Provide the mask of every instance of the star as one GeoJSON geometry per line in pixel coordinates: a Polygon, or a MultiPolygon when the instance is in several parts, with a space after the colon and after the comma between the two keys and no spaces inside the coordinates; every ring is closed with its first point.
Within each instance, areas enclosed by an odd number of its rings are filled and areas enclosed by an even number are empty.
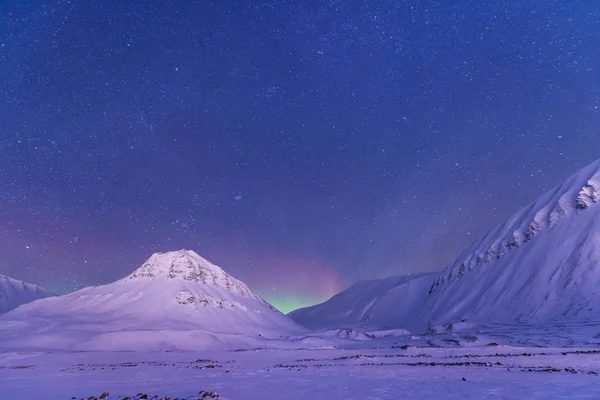
{"type": "Polygon", "coordinates": [[[141,2],[110,2],[94,8],[81,2],[34,1],[26,8],[18,2],[5,2],[0,40],[2,75],[0,82],[1,159],[0,168],[0,247],[3,274],[66,291],[88,284],[102,284],[129,274],[154,252],[193,249],[260,293],[266,293],[285,310],[323,300],[363,279],[440,270],[502,220],[598,157],[600,62],[597,35],[600,10],[594,2],[530,2],[523,13],[524,2],[412,2],[407,13],[406,2],[366,2],[326,2],[318,8],[302,2],[244,2],[233,8],[226,2],[155,2],[151,8],[141,2]],[[110,33],[97,27],[110,21],[110,33]]]}

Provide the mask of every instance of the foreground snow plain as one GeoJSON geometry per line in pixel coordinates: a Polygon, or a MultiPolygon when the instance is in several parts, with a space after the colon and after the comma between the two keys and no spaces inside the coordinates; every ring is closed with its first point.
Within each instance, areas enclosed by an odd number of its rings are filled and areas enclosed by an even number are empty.
{"type": "Polygon", "coordinates": [[[320,334],[322,342],[328,336],[336,345],[310,349],[286,349],[285,341],[265,341],[263,348],[210,351],[112,352],[0,352],[0,398],[4,400],[58,400],[99,396],[107,391],[111,400],[141,393],[183,399],[198,395],[201,390],[216,392],[220,399],[542,399],[600,399],[600,324],[589,323],[584,325],[528,326],[493,325],[474,327],[467,324],[436,327],[437,333],[421,336],[392,331],[374,335],[377,339],[364,340],[363,335],[355,336],[360,340],[334,339],[331,332],[320,334]]]}

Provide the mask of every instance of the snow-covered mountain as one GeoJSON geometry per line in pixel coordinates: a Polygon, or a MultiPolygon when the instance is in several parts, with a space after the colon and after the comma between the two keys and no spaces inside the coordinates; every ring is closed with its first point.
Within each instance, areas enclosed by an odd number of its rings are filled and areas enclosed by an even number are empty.
{"type": "Polygon", "coordinates": [[[0,338],[0,343],[9,347],[55,349],[114,349],[125,350],[157,348],[197,349],[238,342],[243,338],[259,338],[263,340],[301,334],[306,331],[255,294],[242,282],[226,274],[223,270],[191,251],[182,250],[173,252],[155,254],[138,269],[126,278],[107,285],[86,288],[64,296],[49,298],[23,306],[0,317],[0,332],[4,331],[6,335],[0,338]]]}
{"type": "Polygon", "coordinates": [[[340,327],[382,329],[403,327],[412,331],[425,332],[429,326],[466,320],[476,323],[549,323],[600,320],[600,159],[569,178],[564,184],[548,192],[495,228],[459,256],[455,262],[440,273],[414,277],[401,277],[359,283],[322,304],[293,312],[288,315],[302,325],[315,329],[340,327]]]}
{"type": "Polygon", "coordinates": [[[396,329],[401,328],[412,330],[419,322],[418,312],[428,297],[428,289],[439,274],[435,273],[425,274],[411,275],[359,282],[348,289],[334,296],[329,300],[323,303],[291,312],[287,315],[300,324],[310,329],[355,328],[366,330],[396,329]]]}
{"type": "Polygon", "coordinates": [[[36,285],[30,284],[1,275],[0,276],[0,314],[2,314],[12,310],[21,305],[46,297],[52,296],[53,294],[36,285]]]}
{"type": "Polygon", "coordinates": [[[452,265],[445,269],[430,289],[430,298],[422,311],[423,318],[435,324],[465,319],[478,322],[512,323],[516,322],[531,323],[596,320],[600,319],[600,159],[569,178],[564,184],[550,191],[494,229],[461,255],[452,265]]]}

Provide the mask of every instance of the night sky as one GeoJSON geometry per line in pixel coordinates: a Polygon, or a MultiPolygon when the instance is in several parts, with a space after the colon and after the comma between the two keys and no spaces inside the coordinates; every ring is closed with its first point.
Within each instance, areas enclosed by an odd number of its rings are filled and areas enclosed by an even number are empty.
{"type": "Polygon", "coordinates": [[[36,283],[58,293],[113,281],[130,273],[154,252],[185,248],[195,250],[247,284],[283,311],[324,300],[359,280],[441,269],[495,224],[600,156],[600,3],[588,0],[300,1],[68,1],[8,0],[0,3],[0,274],[36,283]]]}

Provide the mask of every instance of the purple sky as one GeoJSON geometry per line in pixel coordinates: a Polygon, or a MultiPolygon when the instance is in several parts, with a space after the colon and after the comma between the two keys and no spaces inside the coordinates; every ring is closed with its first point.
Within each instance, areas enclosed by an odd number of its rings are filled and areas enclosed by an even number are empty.
{"type": "Polygon", "coordinates": [[[130,273],[154,252],[190,248],[216,263],[284,310],[321,301],[358,280],[441,269],[489,228],[600,155],[600,8],[592,1],[490,1],[470,0],[415,2],[377,0],[368,2],[224,1],[212,2],[154,1],[8,1],[0,3],[0,274],[37,283],[61,294],[87,285],[107,283],[130,273]]]}

